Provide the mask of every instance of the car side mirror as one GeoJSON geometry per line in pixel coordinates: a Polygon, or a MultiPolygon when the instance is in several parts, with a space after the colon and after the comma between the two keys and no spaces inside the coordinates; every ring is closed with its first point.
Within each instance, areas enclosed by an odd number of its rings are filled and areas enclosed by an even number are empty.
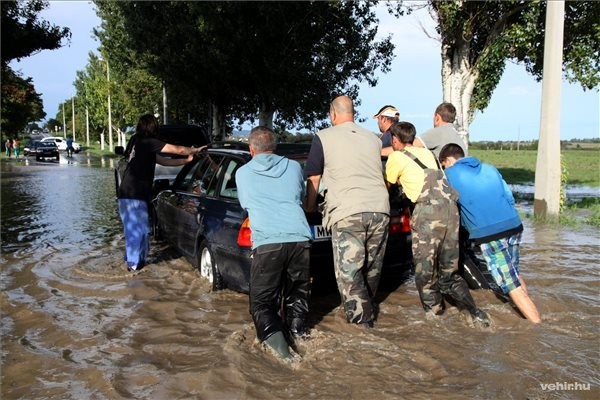
{"type": "Polygon", "coordinates": [[[124,147],[122,146],[116,146],[114,149],[115,154],[123,156],[124,154],[124,147]]]}

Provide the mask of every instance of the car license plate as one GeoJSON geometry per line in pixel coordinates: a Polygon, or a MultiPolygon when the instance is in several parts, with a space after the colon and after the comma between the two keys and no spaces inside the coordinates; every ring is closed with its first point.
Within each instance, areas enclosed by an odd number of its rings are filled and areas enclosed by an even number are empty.
{"type": "Polygon", "coordinates": [[[324,227],[320,225],[311,225],[311,229],[313,238],[313,240],[323,240],[330,239],[331,237],[331,230],[327,229],[324,227]]]}

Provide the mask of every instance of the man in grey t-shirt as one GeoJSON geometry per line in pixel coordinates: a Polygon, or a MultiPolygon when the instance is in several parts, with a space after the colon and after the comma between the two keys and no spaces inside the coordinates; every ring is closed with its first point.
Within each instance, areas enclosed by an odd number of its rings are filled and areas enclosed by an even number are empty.
{"type": "Polygon", "coordinates": [[[375,135],[354,122],[354,108],[352,99],[347,96],[339,96],[332,101],[329,114],[332,127],[318,131],[314,137],[304,170],[307,176],[307,188],[306,211],[317,212],[317,195],[321,180],[327,189],[323,214],[323,224],[332,231],[332,240],[335,274],[347,321],[367,327],[373,327],[376,313],[374,298],[378,288],[387,241],[390,209],[388,193],[384,180],[381,159],[382,142],[375,135]]]}
{"type": "Polygon", "coordinates": [[[459,145],[463,150],[466,156],[467,152],[467,146],[465,142],[455,129],[453,123],[456,117],[456,108],[450,103],[444,102],[437,107],[434,113],[433,123],[435,127],[420,135],[414,142],[414,146],[427,148],[433,152],[437,159],[443,147],[451,143],[459,145]]]}

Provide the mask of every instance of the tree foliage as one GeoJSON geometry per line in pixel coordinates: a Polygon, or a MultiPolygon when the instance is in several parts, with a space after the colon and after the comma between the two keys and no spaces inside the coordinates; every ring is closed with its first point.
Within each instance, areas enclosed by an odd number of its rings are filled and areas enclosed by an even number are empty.
{"type": "Polygon", "coordinates": [[[1,123],[2,131],[9,135],[13,135],[25,128],[30,121],[36,121],[44,118],[46,114],[43,110],[43,103],[40,94],[35,91],[31,78],[24,79],[20,76],[14,73],[10,68],[2,69],[1,112],[1,123]]]}
{"type": "Polygon", "coordinates": [[[20,74],[13,71],[9,65],[9,61],[21,59],[42,50],[52,50],[61,47],[63,40],[70,40],[70,30],[52,25],[48,22],[38,19],[38,13],[47,7],[47,3],[40,0],[21,1],[0,1],[1,19],[1,38],[2,42],[1,61],[1,101],[2,115],[1,126],[3,131],[10,131],[14,132],[22,130],[28,122],[38,120],[45,117],[41,96],[36,92],[31,78],[23,78],[20,74]]]}
{"type": "MultiPolygon", "coordinates": [[[[546,1],[509,0],[500,2],[468,1],[430,1],[426,3],[434,20],[442,49],[442,71],[444,91],[444,100],[453,102],[457,108],[459,128],[467,129],[476,111],[483,111],[487,106],[504,70],[506,61],[521,62],[537,80],[542,78],[544,43],[546,1]]],[[[600,2],[590,1],[567,1],[565,11],[563,57],[563,68],[566,78],[572,82],[579,82],[584,89],[598,89],[600,82],[600,2]]],[[[389,10],[399,15],[416,7],[411,2],[388,3],[389,10]]]]}
{"type": "Polygon", "coordinates": [[[378,21],[371,9],[372,4],[365,2],[129,2],[97,1],[98,12],[103,22],[97,34],[111,62],[121,68],[130,68],[135,65],[147,70],[167,86],[170,107],[203,121],[214,107],[228,120],[252,120],[262,114],[275,113],[279,126],[313,127],[324,118],[331,98],[342,92],[356,98],[359,83],[364,80],[373,86],[376,82],[375,71],[389,71],[393,48],[388,37],[378,42],[374,41],[378,21]]]}
{"type": "Polygon", "coordinates": [[[49,22],[38,19],[38,13],[47,7],[47,2],[40,0],[32,0],[26,1],[1,1],[0,6],[2,11],[1,16],[2,47],[1,58],[3,67],[13,59],[20,59],[42,50],[51,50],[61,48],[63,39],[70,39],[71,35],[69,28],[52,25],[49,22]]]}

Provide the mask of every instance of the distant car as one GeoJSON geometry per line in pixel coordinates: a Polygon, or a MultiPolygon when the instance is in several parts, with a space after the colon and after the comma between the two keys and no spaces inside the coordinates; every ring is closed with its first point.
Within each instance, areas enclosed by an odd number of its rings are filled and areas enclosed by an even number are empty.
{"type": "Polygon", "coordinates": [[[33,150],[37,161],[41,161],[42,159],[51,158],[55,158],[58,162],[60,159],[59,150],[55,142],[49,141],[41,141],[35,144],[34,150],[33,150]]]}
{"type": "MultiPolygon", "coordinates": [[[[67,149],[67,140],[61,137],[45,137],[40,140],[43,142],[53,142],[57,144],[58,149],[62,151],[66,151],[67,149]]],[[[79,153],[81,150],[81,146],[78,142],[73,142],[73,148],[75,153],[79,153]]]]}
{"type": "Polygon", "coordinates": [[[25,147],[24,146],[23,152],[24,156],[35,155],[35,148],[38,142],[39,144],[40,140],[29,140],[25,147]]]}
{"type": "MultiPolygon", "coordinates": [[[[209,136],[204,129],[198,126],[188,125],[161,125],[159,128],[158,139],[168,143],[176,145],[202,147],[210,142],[209,136]]],[[[118,195],[118,189],[122,181],[123,175],[136,140],[135,133],[128,142],[126,147],[120,146],[115,146],[115,153],[121,156],[114,171],[115,179],[115,189],[117,197],[118,195]]],[[[171,183],[183,166],[163,166],[157,163],[155,166],[155,181],[167,179],[171,183]]],[[[155,186],[153,190],[153,195],[157,194],[161,188],[155,186]]],[[[167,157],[177,157],[179,156],[164,155],[167,157]]]]}
{"type": "MultiPolygon", "coordinates": [[[[224,144],[214,143],[205,155],[195,159],[182,168],[172,185],[159,193],[153,201],[153,229],[156,237],[162,237],[172,245],[198,269],[201,275],[210,282],[213,290],[226,288],[247,293],[249,288],[251,257],[251,233],[247,213],[241,207],[238,199],[235,175],[237,170],[252,159],[247,144],[224,144]]],[[[323,227],[321,213],[307,213],[306,217],[313,234],[311,254],[311,273],[313,284],[320,290],[330,290],[335,287],[331,238],[331,232],[323,227]]],[[[410,248],[410,231],[408,210],[393,202],[390,216],[389,233],[384,268],[400,275],[412,268],[412,254],[410,248]]],[[[280,143],[275,152],[304,164],[311,145],[280,143]]]]}

